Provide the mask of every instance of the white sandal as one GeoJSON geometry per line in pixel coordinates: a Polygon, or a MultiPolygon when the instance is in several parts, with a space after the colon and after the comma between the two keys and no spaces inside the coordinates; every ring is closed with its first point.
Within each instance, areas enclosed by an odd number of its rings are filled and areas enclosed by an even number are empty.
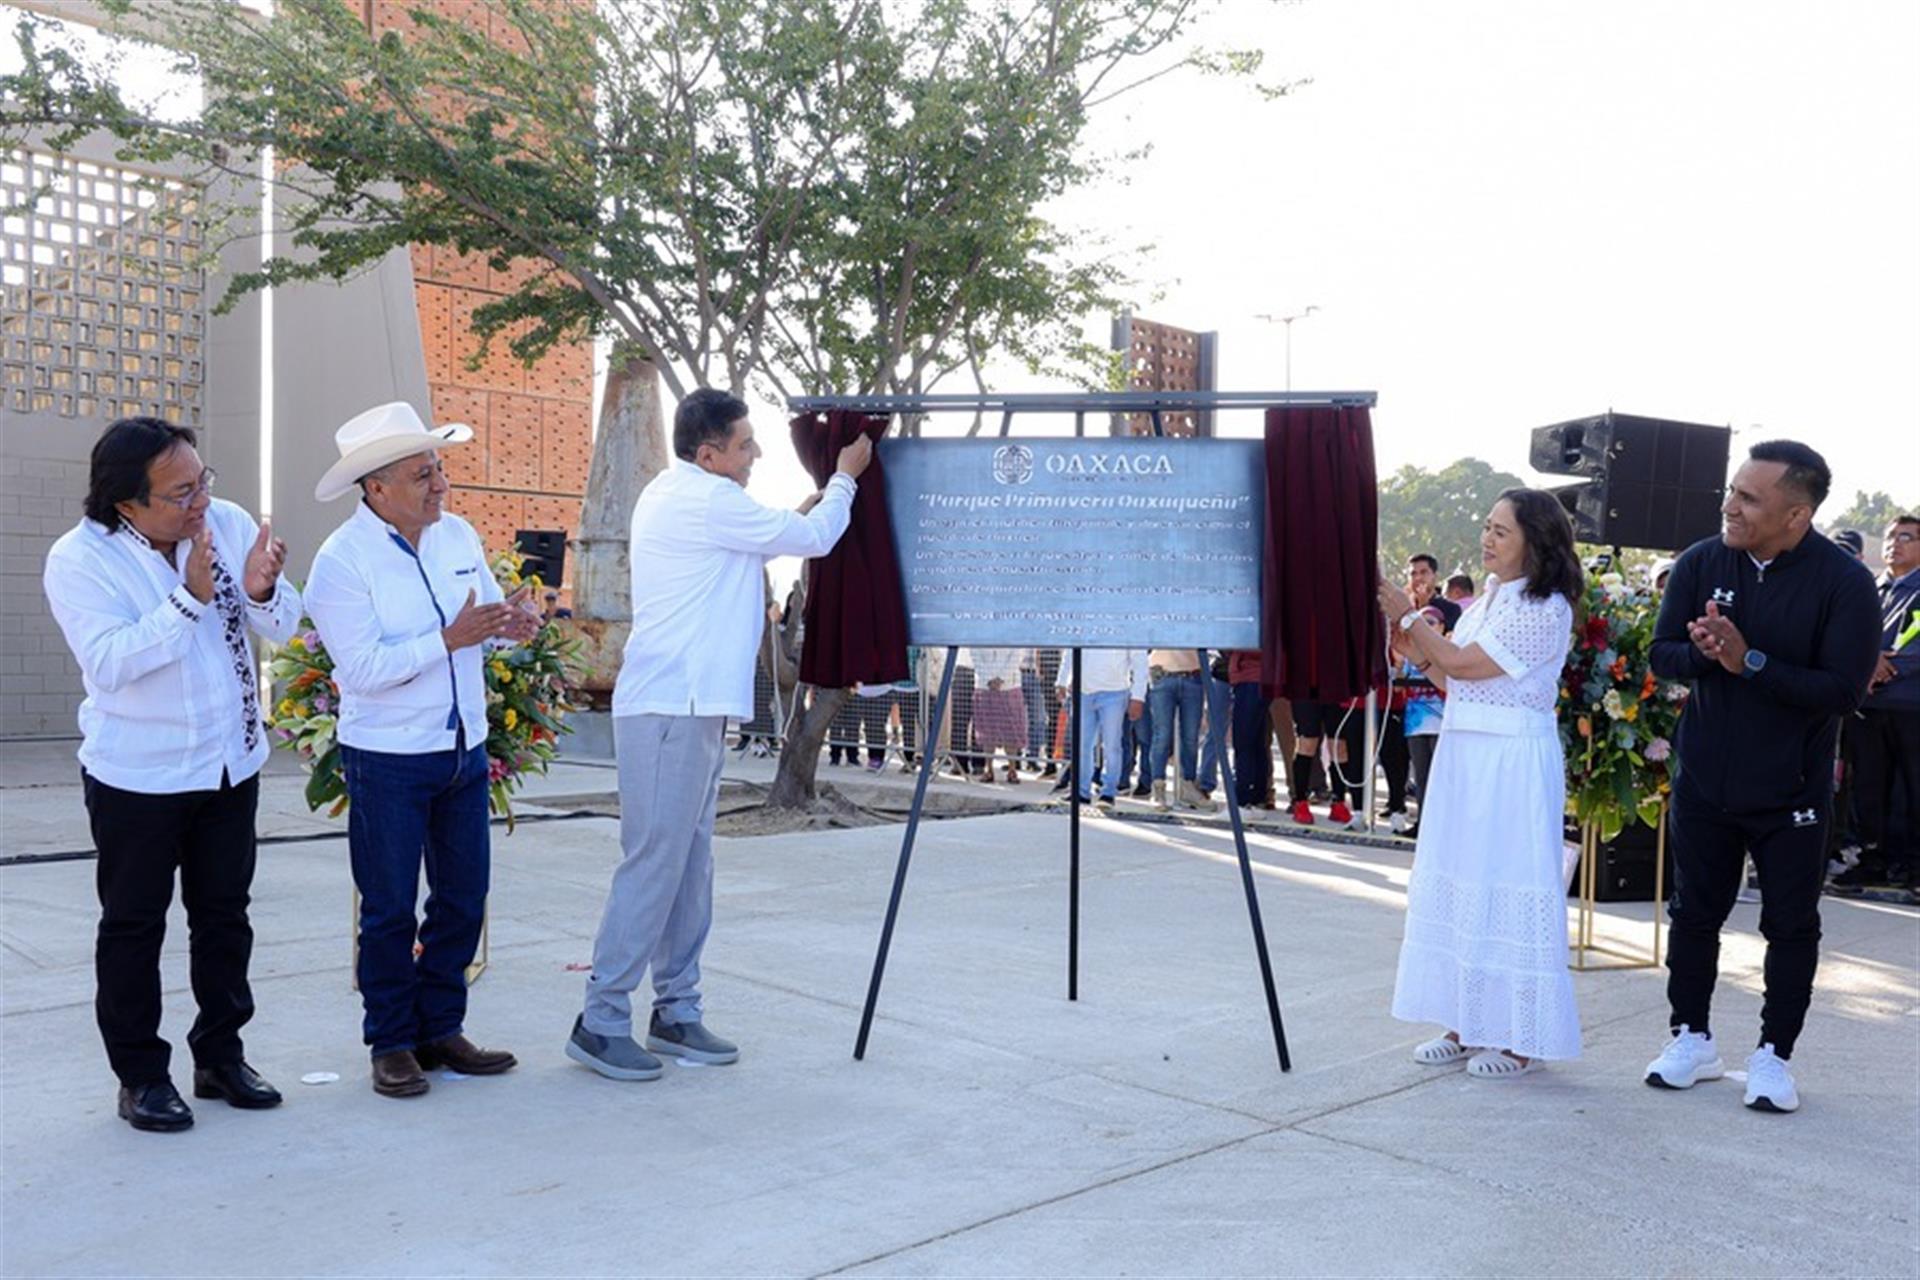
{"type": "Polygon", "coordinates": [[[1429,1066],[1449,1065],[1467,1056],[1469,1051],[1456,1040],[1445,1035],[1422,1043],[1414,1048],[1411,1055],[1417,1063],[1429,1066]]]}
{"type": "Polygon", "coordinates": [[[1528,1059],[1523,1061],[1505,1050],[1486,1050],[1474,1055],[1467,1067],[1467,1074],[1482,1079],[1509,1079],[1533,1072],[1541,1067],[1540,1059],[1528,1059]]]}

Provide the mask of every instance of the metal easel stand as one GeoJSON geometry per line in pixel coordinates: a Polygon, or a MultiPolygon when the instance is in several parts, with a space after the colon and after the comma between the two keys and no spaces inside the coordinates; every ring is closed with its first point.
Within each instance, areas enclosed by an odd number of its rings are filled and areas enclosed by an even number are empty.
{"type": "MultiPolygon", "coordinates": [[[[473,986],[487,969],[490,961],[490,905],[483,907],[483,918],[478,951],[474,960],[465,967],[464,976],[467,986],[473,986]]],[[[351,990],[358,991],[357,975],[358,947],[358,932],[361,898],[356,886],[351,890],[350,911],[350,957],[349,970],[351,990]]]]}
{"type": "MultiPolygon", "coordinates": [[[[1220,759],[1247,905],[1277,1055],[1282,1072],[1291,1071],[1291,1062],[1276,994],[1262,920],[1231,769],[1226,759],[1225,726],[1215,723],[1210,730],[1220,759]]],[[[923,753],[914,794],[853,1053],[856,1060],[864,1060],[880,989],[933,765],[932,753],[923,753]]],[[[1070,791],[1069,895],[1068,914],[1068,1000],[1077,1000],[1080,860],[1079,853],[1080,789],[1084,781],[1075,775],[1070,791]]],[[[1073,767],[1077,768],[1080,757],[1080,651],[1075,649],[1072,711],[1073,767]]],[[[933,715],[934,724],[940,721],[951,691],[958,647],[949,647],[933,715]]],[[[1201,650],[1201,670],[1206,670],[1206,652],[1201,650]]]]}
{"type": "Polygon", "coordinates": [[[1578,882],[1576,925],[1570,947],[1570,967],[1576,971],[1654,969],[1663,965],[1663,917],[1666,909],[1664,876],[1667,832],[1667,805],[1663,800],[1657,827],[1651,950],[1625,949],[1594,941],[1601,838],[1597,823],[1583,823],[1578,882]]]}

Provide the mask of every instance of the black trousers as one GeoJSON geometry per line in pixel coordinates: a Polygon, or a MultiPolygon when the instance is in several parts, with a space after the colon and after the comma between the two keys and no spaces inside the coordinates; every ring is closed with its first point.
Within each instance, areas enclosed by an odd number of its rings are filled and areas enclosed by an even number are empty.
{"type": "Polygon", "coordinates": [[[1721,929],[1737,898],[1746,856],[1751,856],[1758,874],[1762,901],[1759,928],[1767,943],[1764,968],[1765,990],[1759,1043],[1771,1043],[1780,1058],[1790,1057],[1810,1003],[1821,933],[1818,908],[1825,877],[1827,829],[1831,819],[1830,801],[1758,814],[1729,815],[1687,794],[1684,777],[1673,793],[1670,832],[1674,856],[1675,891],[1670,906],[1669,983],[1670,1025],[1708,1034],[1711,997],[1716,982],[1721,929]]]}
{"type": "Polygon", "coordinates": [[[1920,884],[1916,842],[1920,842],[1920,711],[1867,710],[1846,724],[1857,771],[1855,795],[1865,856],[1890,867],[1906,864],[1909,884],[1920,884]]]}
{"type": "Polygon", "coordinates": [[[160,957],[177,870],[189,928],[190,981],[199,1012],[187,1038],[196,1066],[223,1066],[243,1059],[240,1031],[255,1012],[247,975],[253,939],[248,913],[256,856],[257,777],[218,789],[171,794],[136,793],[109,786],[83,772],[84,795],[97,854],[97,888],[102,910],[96,945],[96,1016],[112,1069],[124,1085],[136,1086],[168,1079],[171,1047],[159,1034],[162,1011],[160,957]]]}
{"type": "Polygon", "coordinates": [[[1268,745],[1269,705],[1258,681],[1232,685],[1231,701],[1233,764],[1237,803],[1243,808],[1265,804],[1272,779],[1273,759],[1268,745]]]}

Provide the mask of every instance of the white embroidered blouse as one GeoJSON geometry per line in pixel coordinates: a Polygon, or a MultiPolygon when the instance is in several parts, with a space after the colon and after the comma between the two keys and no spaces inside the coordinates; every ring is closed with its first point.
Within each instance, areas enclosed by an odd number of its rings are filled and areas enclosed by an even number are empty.
{"type": "Polygon", "coordinates": [[[1454,678],[1448,681],[1445,727],[1487,732],[1526,733],[1551,729],[1559,693],[1560,679],[1572,638],[1573,613],[1567,598],[1557,594],[1539,600],[1526,594],[1524,582],[1502,583],[1490,577],[1488,587],[1463,614],[1450,639],[1462,650],[1477,644],[1501,669],[1502,674],[1488,679],[1454,678]]]}

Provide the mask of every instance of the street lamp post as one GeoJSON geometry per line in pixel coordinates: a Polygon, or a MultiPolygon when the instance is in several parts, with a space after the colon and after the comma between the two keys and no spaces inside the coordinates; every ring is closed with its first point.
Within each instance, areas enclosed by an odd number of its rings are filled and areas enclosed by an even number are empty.
{"type": "Polygon", "coordinates": [[[1321,309],[1316,305],[1308,305],[1301,312],[1284,315],[1277,315],[1265,313],[1259,314],[1256,318],[1272,323],[1283,323],[1285,336],[1285,390],[1291,392],[1291,324],[1297,320],[1303,319],[1321,309]]]}

